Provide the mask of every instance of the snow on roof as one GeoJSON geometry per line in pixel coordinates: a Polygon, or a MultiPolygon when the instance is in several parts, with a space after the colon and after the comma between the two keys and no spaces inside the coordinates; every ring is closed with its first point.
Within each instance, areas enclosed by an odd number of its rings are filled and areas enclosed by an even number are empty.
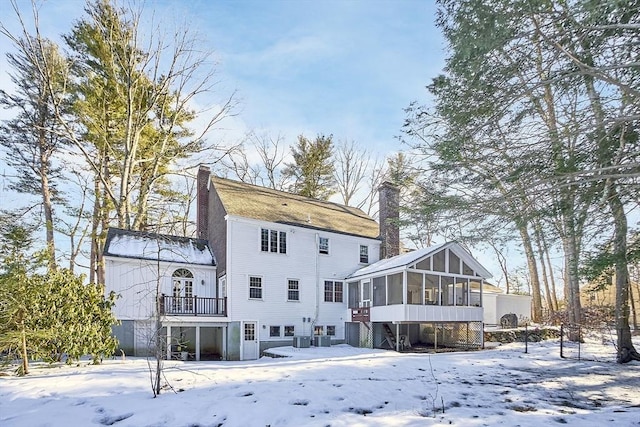
{"type": "Polygon", "coordinates": [[[404,254],[398,255],[394,257],[381,260],[368,266],[361,268],[352,274],[347,278],[352,278],[364,276],[402,267],[405,267],[446,247],[448,247],[452,250],[459,256],[463,256],[465,261],[469,263],[476,271],[486,277],[491,277],[491,274],[481,265],[463,248],[458,244],[454,242],[445,243],[415,250],[404,254]]]}
{"type": "Polygon", "coordinates": [[[417,249],[417,250],[378,261],[368,266],[361,268],[348,277],[351,278],[379,272],[405,266],[443,247],[446,244],[441,244],[425,248],[417,249]]]}
{"type": "Polygon", "coordinates": [[[215,265],[215,259],[206,240],[182,237],[110,228],[105,245],[104,255],[128,258],[155,260],[170,262],[205,265],[215,265]]]}

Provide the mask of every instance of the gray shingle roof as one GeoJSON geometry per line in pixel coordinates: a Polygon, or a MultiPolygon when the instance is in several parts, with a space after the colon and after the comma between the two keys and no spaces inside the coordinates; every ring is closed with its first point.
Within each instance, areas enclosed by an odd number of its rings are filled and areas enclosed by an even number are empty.
{"type": "Polygon", "coordinates": [[[359,209],[325,201],[321,201],[297,195],[214,176],[211,178],[214,189],[218,194],[227,214],[271,222],[286,224],[372,238],[379,238],[379,228],[378,223],[359,209]]]}

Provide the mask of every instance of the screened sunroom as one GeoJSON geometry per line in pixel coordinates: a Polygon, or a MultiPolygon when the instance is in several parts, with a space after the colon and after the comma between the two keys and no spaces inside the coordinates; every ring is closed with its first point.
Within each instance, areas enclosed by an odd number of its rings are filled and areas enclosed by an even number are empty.
{"type": "Polygon", "coordinates": [[[380,261],[356,271],[348,279],[348,300],[352,323],[358,322],[371,331],[371,346],[397,348],[418,345],[438,345],[438,336],[440,345],[469,346],[482,345],[482,286],[485,279],[491,277],[490,273],[483,267],[463,248],[454,242],[444,244],[418,250],[380,261]]]}

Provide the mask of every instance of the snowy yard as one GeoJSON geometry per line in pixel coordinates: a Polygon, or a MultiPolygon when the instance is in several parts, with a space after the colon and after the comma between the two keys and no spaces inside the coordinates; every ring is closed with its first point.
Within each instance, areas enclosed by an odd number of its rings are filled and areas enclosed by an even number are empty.
{"type": "Polygon", "coordinates": [[[524,354],[524,344],[515,343],[484,351],[437,354],[399,354],[395,352],[354,348],[344,345],[327,348],[298,349],[283,347],[277,350],[284,358],[265,358],[252,362],[165,362],[166,381],[171,386],[153,400],[146,359],[107,360],[102,366],[91,366],[84,362],[77,366],[38,366],[28,378],[0,376],[0,426],[176,426],[180,427],[211,426],[434,426],[447,425],[470,426],[534,426],[563,424],[585,426],[640,426],[640,364],[616,365],[612,347],[605,347],[596,342],[589,344],[589,353],[600,361],[579,361],[559,358],[559,345],[556,341],[529,344],[529,352],[524,354]]]}

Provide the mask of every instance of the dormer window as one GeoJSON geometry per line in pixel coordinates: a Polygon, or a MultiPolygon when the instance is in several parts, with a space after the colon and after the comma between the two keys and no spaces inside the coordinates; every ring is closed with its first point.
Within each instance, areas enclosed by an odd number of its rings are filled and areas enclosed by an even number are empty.
{"type": "Polygon", "coordinates": [[[322,254],[328,255],[329,253],[329,239],[325,237],[319,237],[319,253],[322,254]]]}
{"type": "Polygon", "coordinates": [[[287,248],[286,232],[261,228],[261,251],[266,252],[286,254],[287,248]]]}

